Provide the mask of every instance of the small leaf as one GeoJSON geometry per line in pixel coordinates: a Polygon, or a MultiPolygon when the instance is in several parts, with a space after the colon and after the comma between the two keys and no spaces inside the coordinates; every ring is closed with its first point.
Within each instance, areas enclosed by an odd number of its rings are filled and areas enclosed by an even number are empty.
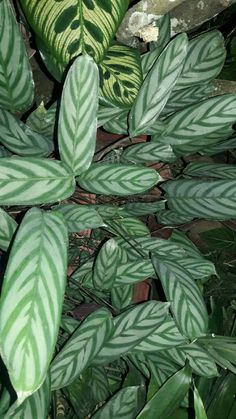
{"type": "Polygon", "coordinates": [[[190,367],[192,368],[194,373],[198,375],[203,376],[210,378],[219,376],[217,369],[217,367],[212,356],[204,349],[199,345],[195,343],[191,343],[190,345],[181,346],[181,348],[177,348],[182,351],[187,355],[187,359],[189,360],[190,367]]]}
{"type": "Polygon", "coordinates": [[[115,118],[116,120],[121,116],[119,115],[123,115],[125,111],[122,109],[118,107],[113,106],[103,105],[99,104],[98,112],[97,117],[98,118],[97,125],[98,128],[104,125],[110,121],[114,121],[115,118]]]}
{"type": "Polygon", "coordinates": [[[140,216],[147,215],[158,212],[160,210],[164,208],[165,208],[165,201],[163,200],[158,200],[160,201],[146,202],[130,202],[124,205],[124,209],[128,211],[131,215],[136,216],[140,216]]]}
{"type": "Polygon", "coordinates": [[[95,208],[91,205],[67,204],[63,205],[59,205],[54,207],[55,210],[62,213],[67,223],[68,228],[69,232],[79,232],[88,229],[93,229],[104,226],[104,223],[101,217],[95,208]]]}
{"type": "Polygon", "coordinates": [[[57,102],[55,102],[48,108],[50,109],[46,109],[43,102],[41,102],[39,106],[32,112],[31,112],[26,121],[26,125],[43,136],[51,140],[53,139],[54,135],[55,128],[56,122],[57,102]]]}
{"type": "Polygon", "coordinates": [[[133,261],[129,261],[125,263],[120,263],[117,270],[115,281],[115,286],[125,285],[130,284],[134,284],[142,281],[150,277],[155,276],[155,271],[150,260],[142,260],[141,258],[133,261]]]}
{"type": "Polygon", "coordinates": [[[111,289],[116,278],[117,273],[118,263],[119,248],[114,239],[110,239],[103,245],[99,252],[95,261],[94,269],[93,274],[93,279],[94,287],[98,289],[107,289],[107,290],[111,289]]]}
{"type": "Polygon", "coordinates": [[[16,230],[17,226],[17,224],[15,220],[6,212],[2,209],[0,207],[0,247],[3,251],[7,251],[8,248],[12,238],[16,230]]]}
{"type": "Polygon", "coordinates": [[[116,116],[112,119],[105,123],[103,127],[105,131],[112,133],[119,134],[123,134],[127,135],[128,133],[128,113],[126,110],[116,116]]]}
{"type": "MultiPolygon", "coordinates": [[[[141,236],[150,235],[150,232],[148,228],[142,221],[137,218],[133,217],[126,217],[124,218],[110,219],[106,221],[106,225],[107,224],[105,228],[110,231],[114,234],[120,236],[118,235],[125,236],[137,236],[135,237],[141,236]]],[[[120,212],[121,216],[122,212],[120,212]]]]}
{"type": "Polygon", "coordinates": [[[139,387],[135,386],[127,387],[120,390],[101,408],[92,417],[92,419],[106,419],[110,418],[123,419],[133,419],[136,415],[137,411],[138,397],[138,393],[139,387]]]}
{"type": "Polygon", "coordinates": [[[184,169],[183,173],[190,176],[197,177],[212,177],[220,179],[236,179],[236,166],[234,165],[217,163],[199,162],[193,162],[189,164],[188,164],[186,168],[184,169]]]}
{"type": "Polygon", "coordinates": [[[157,220],[159,224],[169,225],[171,226],[176,225],[185,224],[191,221],[194,217],[181,214],[171,210],[161,210],[157,215],[157,220]]]}
{"type": "Polygon", "coordinates": [[[156,144],[154,141],[153,143],[137,144],[128,147],[123,151],[122,155],[122,159],[135,163],[156,162],[161,162],[159,161],[167,162],[171,162],[176,160],[176,156],[171,146],[170,145],[156,144]]]}
{"type": "Polygon", "coordinates": [[[117,287],[113,287],[111,291],[111,302],[113,307],[120,311],[121,310],[132,304],[134,292],[133,287],[132,285],[122,285],[124,286],[117,287]]]}

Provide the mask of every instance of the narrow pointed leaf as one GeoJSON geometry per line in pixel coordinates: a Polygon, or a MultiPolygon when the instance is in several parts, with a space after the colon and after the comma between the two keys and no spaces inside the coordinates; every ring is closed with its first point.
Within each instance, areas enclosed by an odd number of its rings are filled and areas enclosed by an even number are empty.
{"type": "Polygon", "coordinates": [[[127,387],[120,390],[101,408],[92,417],[92,419],[107,419],[111,418],[122,419],[134,419],[137,412],[138,394],[139,386],[130,386],[132,387],[127,387]]]}
{"type": "Polygon", "coordinates": [[[116,107],[107,106],[99,104],[98,112],[97,117],[97,126],[98,128],[102,126],[108,122],[113,120],[121,115],[127,111],[123,111],[123,109],[116,107]]]}
{"type": "Polygon", "coordinates": [[[54,134],[56,122],[57,102],[55,102],[51,105],[49,109],[46,109],[43,102],[41,102],[39,106],[32,112],[31,112],[26,121],[27,126],[29,126],[32,130],[37,132],[49,139],[52,140],[54,136],[54,134]]]}
{"type": "Polygon", "coordinates": [[[161,210],[157,215],[157,220],[159,224],[170,225],[170,226],[174,225],[178,225],[185,224],[191,221],[194,217],[181,214],[171,210],[161,210]]]}
{"type": "Polygon", "coordinates": [[[83,56],[76,59],[69,71],[63,89],[59,120],[58,138],[60,155],[62,160],[71,168],[74,173],[78,174],[87,170],[91,163],[94,153],[96,140],[97,120],[98,98],[98,70],[96,65],[90,57],[83,56]]]}
{"type": "Polygon", "coordinates": [[[109,338],[113,327],[111,313],[105,309],[99,309],[87,317],[81,325],[76,330],[59,353],[57,355],[54,359],[51,365],[51,386],[52,390],[58,389],[68,385],[74,381],[80,374],[93,360],[109,338]]]}
{"type": "Polygon", "coordinates": [[[202,162],[193,162],[188,165],[184,170],[184,174],[196,177],[212,177],[220,179],[236,179],[236,166],[234,165],[226,164],[222,164],[202,162]]]}
{"type": "Polygon", "coordinates": [[[117,244],[114,239],[110,239],[103,245],[99,252],[95,261],[93,276],[94,287],[98,289],[107,289],[107,290],[111,289],[116,278],[119,259],[118,260],[119,254],[119,248],[117,244]]]}
{"type": "Polygon", "coordinates": [[[133,137],[143,133],[143,130],[158,117],[165,105],[177,79],[181,71],[186,54],[187,48],[187,37],[185,34],[181,34],[169,43],[153,66],[151,70],[144,81],[130,112],[129,121],[130,136],[133,137]]]}
{"type": "Polygon", "coordinates": [[[90,166],[90,168],[77,179],[80,186],[86,190],[97,194],[126,196],[127,195],[141,193],[153,187],[161,178],[155,170],[144,167],[132,166],[121,164],[105,164],[95,163],[90,166]]]}
{"type": "Polygon", "coordinates": [[[95,208],[91,205],[67,204],[65,205],[59,205],[54,207],[55,210],[62,213],[67,223],[68,228],[69,232],[77,232],[82,231],[88,229],[92,229],[104,226],[104,223],[101,217],[95,208]]]}
{"type": "Polygon", "coordinates": [[[116,134],[123,134],[127,135],[128,133],[128,113],[125,109],[123,112],[116,116],[112,119],[105,123],[103,127],[105,131],[116,134]]]}
{"type": "Polygon", "coordinates": [[[194,385],[194,402],[195,418],[198,419],[207,419],[207,415],[205,410],[203,402],[198,391],[196,387],[194,385]]]}
{"type": "Polygon", "coordinates": [[[0,55],[1,59],[0,64],[0,106],[11,111],[19,111],[23,109],[27,109],[32,103],[34,95],[34,85],[32,73],[25,46],[22,38],[13,12],[11,3],[8,1],[0,1],[0,55]]]}
{"type": "Polygon", "coordinates": [[[132,304],[133,300],[134,290],[132,285],[122,285],[124,286],[117,287],[113,287],[111,291],[111,302],[113,307],[119,310],[121,310],[132,304]]]}
{"type": "Polygon", "coordinates": [[[17,224],[15,220],[6,212],[2,209],[0,207],[0,249],[6,252],[8,248],[12,238],[16,230],[17,226],[17,224]]]}
{"type": "Polygon", "coordinates": [[[13,386],[18,396],[21,401],[36,391],[42,384],[45,379],[47,370],[54,351],[58,331],[65,288],[67,263],[67,248],[68,242],[66,225],[61,215],[54,213],[45,213],[35,208],[28,211],[23,220],[14,241],[4,279],[0,308],[0,314],[1,354],[8,371],[13,386]]]}
{"type": "Polygon", "coordinates": [[[152,143],[138,144],[127,147],[122,154],[122,159],[135,163],[156,162],[161,162],[159,161],[167,162],[171,162],[176,160],[176,156],[171,146],[169,145],[157,144],[154,142],[152,143]]]}
{"type": "Polygon", "coordinates": [[[137,236],[135,237],[141,236],[150,235],[150,232],[148,228],[142,221],[135,217],[127,217],[108,220],[107,219],[106,224],[107,224],[106,229],[110,231],[114,234],[120,236],[118,235],[125,236],[137,236]]]}
{"type": "Polygon", "coordinates": [[[131,202],[124,205],[124,207],[131,215],[136,216],[141,216],[150,214],[158,212],[160,210],[165,208],[165,201],[163,200],[158,200],[160,201],[146,202],[131,202]]]}
{"type": "Polygon", "coordinates": [[[191,343],[190,345],[181,346],[181,348],[176,348],[182,351],[187,355],[187,359],[189,360],[189,364],[190,366],[197,375],[204,376],[210,378],[219,376],[218,371],[214,359],[205,349],[201,348],[201,346],[195,343],[191,343]]]}
{"type": "Polygon", "coordinates": [[[37,204],[50,203],[67,198],[73,194],[75,186],[73,175],[61,162],[46,159],[32,158],[21,158],[15,157],[7,158],[1,158],[0,173],[0,205],[32,205],[37,204]]]}

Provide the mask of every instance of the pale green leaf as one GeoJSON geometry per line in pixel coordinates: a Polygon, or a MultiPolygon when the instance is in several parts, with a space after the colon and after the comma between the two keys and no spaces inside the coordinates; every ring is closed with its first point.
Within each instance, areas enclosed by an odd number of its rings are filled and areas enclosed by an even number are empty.
{"type": "Polygon", "coordinates": [[[182,347],[178,349],[182,351],[186,354],[186,355],[190,365],[194,373],[198,375],[207,377],[209,378],[216,377],[219,375],[217,369],[214,359],[205,349],[201,348],[201,346],[195,343],[191,343],[190,345],[180,346],[182,347]]]}
{"type": "Polygon", "coordinates": [[[113,287],[111,291],[111,302],[113,307],[118,310],[122,310],[128,306],[132,304],[133,300],[134,290],[132,285],[124,285],[117,287],[113,287]]]}
{"type": "Polygon", "coordinates": [[[176,225],[185,224],[191,221],[194,217],[181,214],[171,210],[161,210],[157,215],[157,220],[159,224],[169,225],[171,226],[176,225]]]}
{"type": "Polygon", "coordinates": [[[122,389],[117,392],[109,401],[92,416],[92,419],[109,419],[113,418],[120,419],[135,419],[137,412],[138,396],[139,386],[131,386],[122,389]]]}
{"type": "MultiPolygon", "coordinates": [[[[119,236],[131,236],[129,237],[136,236],[136,237],[141,236],[150,235],[150,232],[147,226],[142,221],[137,218],[133,217],[127,217],[126,215],[124,219],[123,217],[119,218],[106,220],[106,226],[105,228],[110,231],[114,234],[119,236]]],[[[121,216],[122,212],[120,212],[121,216]]]]}
{"type": "Polygon", "coordinates": [[[192,162],[184,169],[183,173],[190,176],[197,177],[211,177],[221,179],[236,179],[236,166],[232,164],[215,163],[201,162],[192,162]]]}
{"type": "Polygon", "coordinates": [[[116,278],[119,259],[118,260],[119,252],[119,248],[117,244],[114,239],[110,239],[103,245],[98,254],[96,258],[93,273],[93,281],[95,289],[111,289],[116,278]]]}
{"type": "Polygon", "coordinates": [[[97,125],[98,128],[102,126],[110,121],[112,122],[115,118],[117,121],[117,116],[119,120],[119,116],[127,112],[116,106],[102,105],[99,103],[97,118],[98,118],[97,125]]]}
{"type": "Polygon", "coordinates": [[[31,112],[26,121],[27,126],[31,128],[32,130],[37,132],[41,134],[43,136],[51,140],[53,139],[54,135],[55,128],[56,122],[57,102],[54,102],[47,110],[45,107],[43,102],[41,102],[37,108],[32,112],[31,112]]]}
{"type": "Polygon", "coordinates": [[[8,248],[17,227],[17,222],[6,212],[1,208],[0,209],[0,247],[3,251],[7,251],[8,248]]]}
{"type": "Polygon", "coordinates": [[[127,135],[128,133],[128,113],[125,109],[123,112],[116,116],[112,119],[107,122],[103,125],[104,130],[111,133],[118,134],[123,134],[127,135]]]}
{"type": "Polygon", "coordinates": [[[134,284],[142,281],[148,278],[154,276],[155,278],[155,271],[152,264],[150,260],[144,260],[140,259],[124,262],[126,263],[120,263],[117,270],[115,281],[115,286],[125,285],[130,284],[134,284]]]}
{"type": "Polygon", "coordinates": [[[69,232],[77,232],[82,231],[88,229],[92,229],[104,226],[105,225],[101,217],[96,209],[91,205],[69,204],[59,205],[54,207],[55,210],[63,214],[67,223],[69,232]]]}
{"type": "Polygon", "coordinates": [[[171,146],[170,145],[158,144],[154,142],[150,143],[137,144],[128,147],[123,151],[122,155],[122,159],[134,163],[157,162],[163,161],[164,162],[171,162],[176,160],[176,156],[171,146]]]}

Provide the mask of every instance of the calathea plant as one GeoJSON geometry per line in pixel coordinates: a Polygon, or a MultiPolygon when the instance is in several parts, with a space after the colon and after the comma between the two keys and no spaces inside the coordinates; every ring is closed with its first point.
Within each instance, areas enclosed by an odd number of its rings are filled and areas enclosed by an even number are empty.
{"type": "Polygon", "coordinates": [[[152,162],[173,163],[181,157],[196,152],[209,155],[235,146],[232,127],[236,120],[236,97],[232,94],[208,98],[212,81],[219,73],[224,63],[225,53],[223,38],[217,30],[189,40],[185,33],[170,40],[168,15],[159,21],[160,37],[141,58],[137,51],[110,43],[128,5],[128,1],[20,1],[26,16],[35,31],[39,49],[53,75],[59,78],[69,64],[60,103],[58,122],[56,117],[57,103],[46,110],[42,104],[25,119],[16,118],[16,112],[30,109],[34,94],[34,84],[28,58],[9,2],[1,0],[0,5],[0,154],[0,247],[8,256],[3,282],[0,303],[0,349],[2,360],[1,392],[0,411],[3,418],[43,418],[56,416],[55,401],[60,394],[68,400],[67,417],[122,418],[152,419],[186,417],[189,408],[195,409],[196,418],[206,418],[205,407],[209,412],[209,418],[213,417],[214,409],[206,404],[202,388],[217,379],[223,368],[235,375],[235,337],[217,336],[217,329],[203,298],[203,285],[211,275],[216,275],[214,264],[206,259],[182,231],[175,229],[168,240],[152,237],[146,225],[137,217],[152,213],[165,225],[176,225],[195,218],[224,219],[235,217],[235,167],[221,164],[192,163],[185,168],[181,178],[165,182],[155,170],[149,167],[152,162]],[[69,234],[88,229],[109,231],[109,236],[97,246],[96,253],[84,263],[80,263],[67,282],[69,234]],[[141,194],[158,184],[165,192],[164,198],[153,202],[129,202],[121,205],[101,204],[87,205],[76,204],[70,199],[79,187],[98,196],[127,196],[141,194]],[[132,144],[108,160],[96,152],[96,130],[99,125],[109,132],[127,133],[132,144]],[[163,298],[133,304],[133,285],[151,277],[162,291],[163,298]],[[81,321],[71,316],[65,296],[73,295],[76,301],[97,302],[96,309],[81,321]],[[141,134],[151,135],[150,141],[135,144],[135,138],[141,134]],[[193,391],[194,403],[189,402],[188,393],[193,391]],[[58,140],[52,141],[55,127],[58,140]],[[12,217],[21,211],[21,217],[12,217]]]}

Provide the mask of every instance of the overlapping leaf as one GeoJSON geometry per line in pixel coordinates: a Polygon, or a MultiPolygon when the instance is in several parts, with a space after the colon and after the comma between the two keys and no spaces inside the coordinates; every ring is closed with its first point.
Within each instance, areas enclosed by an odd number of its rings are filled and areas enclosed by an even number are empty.
{"type": "Polygon", "coordinates": [[[0,249],[7,251],[8,248],[12,238],[16,230],[17,226],[17,222],[6,212],[2,209],[0,207],[0,249]]]}
{"type": "Polygon", "coordinates": [[[91,205],[69,204],[59,205],[54,207],[55,210],[63,214],[67,223],[68,228],[69,232],[78,232],[83,230],[96,228],[104,226],[104,223],[101,217],[95,208],[91,205]]]}
{"type": "Polygon", "coordinates": [[[27,126],[31,128],[32,130],[37,132],[49,139],[52,140],[54,135],[56,121],[57,103],[58,102],[55,102],[51,105],[49,109],[46,109],[43,102],[41,102],[39,106],[32,112],[31,112],[26,121],[27,126]]]}
{"type": "Polygon", "coordinates": [[[11,111],[17,111],[28,108],[32,103],[34,95],[34,86],[31,68],[29,62],[24,42],[22,38],[14,15],[12,9],[12,4],[8,1],[0,1],[0,54],[1,58],[0,65],[0,106],[11,111]]]}
{"type": "Polygon", "coordinates": [[[97,117],[98,119],[97,123],[97,127],[100,127],[107,123],[109,121],[111,121],[118,117],[124,113],[123,109],[120,108],[115,106],[108,106],[100,104],[99,105],[97,117]]]}
{"type": "Polygon", "coordinates": [[[195,217],[193,216],[189,216],[181,214],[171,210],[161,210],[157,215],[157,217],[158,223],[166,225],[171,225],[169,226],[184,224],[190,222],[195,217]]]}
{"type": "Polygon", "coordinates": [[[138,144],[127,147],[122,154],[122,159],[135,163],[156,162],[162,161],[165,162],[171,162],[176,160],[176,156],[171,146],[169,145],[157,144],[155,142],[151,143],[138,144]]]}
{"type": "Polygon", "coordinates": [[[195,343],[191,343],[190,345],[186,345],[180,348],[180,350],[184,352],[187,356],[190,365],[193,370],[197,375],[204,376],[210,378],[215,377],[219,375],[217,369],[216,365],[213,358],[205,349],[201,348],[201,346],[195,343]]]}
{"type": "Polygon", "coordinates": [[[128,133],[128,112],[125,110],[123,111],[112,119],[105,123],[103,127],[105,131],[117,134],[123,134],[127,135],[128,133]]]}
{"type": "Polygon", "coordinates": [[[194,404],[195,414],[196,419],[207,419],[206,411],[205,410],[202,400],[198,391],[196,387],[194,385],[194,404]]]}
{"type": "Polygon", "coordinates": [[[119,310],[121,310],[132,304],[133,300],[133,296],[134,292],[133,287],[132,285],[122,285],[124,286],[117,287],[113,287],[111,291],[111,302],[113,307],[119,310]]]}
{"type": "Polygon", "coordinates": [[[195,162],[191,163],[185,168],[183,173],[194,177],[211,177],[221,179],[236,179],[236,166],[231,164],[226,164],[202,162],[195,162]]]}
{"type": "Polygon", "coordinates": [[[232,150],[236,148],[236,143],[235,138],[234,138],[219,142],[218,143],[207,146],[207,145],[201,148],[201,150],[199,150],[199,153],[203,155],[209,155],[209,156],[227,151],[232,149],[232,150]]]}
{"type": "Polygon", "coordinates": [[[81,187],[93,193],[107,195],[119,195],[123,196],[133,194],[141,193],[148,189],[152,188],[161,178],[155,170],[144,167],[132,166],[121,164],[103,164],[95,163],[90,166],[90,168],[77,179],[81,187]]]}
{"type": "Polygon", "coordinates": [[[135,217],[129,217],[125,216],[123,219],[122,214],[122,212],[120,212],[121,218],[116,218],[107,220],[106,223],[106,229],[110,231],[114,234],[119,236],[131,236],[129,237],[136,236],[136,237],[141,236],[150,235],[150,232],[147,226],[142,221],[135,217]]]}
{"type": "Polygon", "coordinates": [[[33,393],[40,387],[45,379],[48,367],[54,351],[58,331],[65,288],[67,261],[67,248],[68,242],[66,225],[61,215],[54,213],[43,213],[40,209],[33,208],[27,213],[20,226],[12,247],[4,279],[0,308],[1,355],[7,368],[13,386],[20,402],[33,393]]]}
{"type": "Polygon", "coordinates": [[[98,289],[111,289],[116,278],[119,259],[119,248],[117,244],[114,239],[110,239],[103,245],[99,252],[95,261],[93,276],[94,287],[98,289]]]}
{"type": "Polygon", "coordinates": [[[1,159],[0,174],[0,205],[31,205],[36,204],[51,203],[71,196],[74,191],[75,183],[72,173],[60,162],[46,159],[30,158],[7,157],[1,159]]]}
{"type": "Polygon", "coordinates": [[[146,202],[131,202],[124,205],[124,207],[131,215],[136,216],[140,216],[147,215],[153,213],[155,213],[160,210],[164,208],[165,208],[165,201],[163,200],[158,200],[160,201],[146,202]]]}
{"type": "Polygon", "coordinates": [[[154,269],[150,260],[142,260],[141,258],[132,261],[128,261],[125,263],[120,263],[117,270],[115,282],[115,286],[120,285],[132,284],[137,283],[155,275],[155,273],[154,269]]]}
{"type": "Polygon", "coordinates": [[[169,43],[151,69],[144,81],[136,99],[132,107],[129,117],[129,126],[130,136],[133,137],[143,132],[145,128],[155,121],[165,105],[177,79],[181,71],[186,54],[187,48],[187,37],[185,34],[181,34],[169,43]]]}
{"type": "Polygon", "coordinates": [[[126,419],[133,419],[137,412],[137,403],[139,386],[131,386],[122,389],[117,392],[109,401],[92,416],[93,419],[103,419],[107,418],[126,419]]]}

